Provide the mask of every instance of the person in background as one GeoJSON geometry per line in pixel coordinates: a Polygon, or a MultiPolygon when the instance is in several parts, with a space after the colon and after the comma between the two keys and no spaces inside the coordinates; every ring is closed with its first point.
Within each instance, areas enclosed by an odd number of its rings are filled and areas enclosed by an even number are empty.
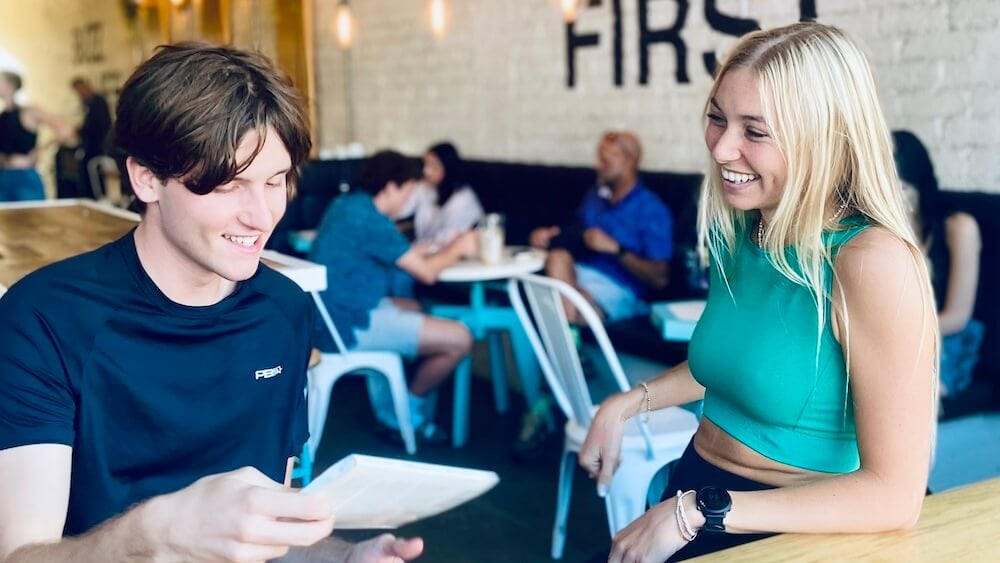
{"type": "Polygon", "coordinates": [[[892,145],[869,64],[858,46],[839,29],[809,21],[743,35],[719,68],[705,107],[705,140],[712,162],[706,173],[699,204],[699,236],[709,251],[712,276],[707,304],[691,340],[688,360],[630,391],[614,395],[600,405],[578,457],[604,493],[616,467],[626,420],[640,413],[704,399],[701,423],[672,473],[661,501],[614,537],[610,563],[679,560],[758,539],[770,533],[871,533],[914,527],[920,515],[931,463],[936,425],[938,329],[929,274],[907,213],[893,162],[892,145]]]}
{"type": "Polygon", "coordinates": [[[415,242],[436,245],[446,244],[457,235],[473,228],[483,216],[483,209],[473,189],[466,183],[464,173],[464,164],[457,150],[451,143],[443,142],[430,147],[423,156],[423,182],[414,190],[411,203],[414,208],[414,220],[415,242]]]}
{"type": "Polygon", "coordinates": [[[292,462],[308,438],[305,389],[315,309],[310,298],[294,282],[260,262],[261,250],[283,213],[311,144],[303,99],[264,56],[228,47],[188,43],[160,47],[124,84],[117,110],[116,142],[121,173],[129,177],[143,212],[138,227],[107,246],[40,269],[14,284],[0,302],[0,500],[0,560],[10,563],[149,560],[258,562],[263,560],[386,563],[415,559],[422,552],[422,539],[402,540],[387,534],[354,545],[330,537],[335,518],[327,499],[288,488],[292,462]]]}
{"type": "Polygon", "coordinates": [[[44,185],[36,169],[40,153],[47,147],[37,145],[39,129],[43,126],[50,128],[55,136],[54,142],[64,144],[72,144],[74,137],[72,129],[62,120],[36,106],[21,106],[16,103],[15,94],[24,86],[20,75],[3,70],[0,74],[0,100],[3,104],[3,110],[0,114],[0,202],[10,201],[40,200],[45,199],[44,185]]]}
{"type": "Polygon", "coordinates": [[[978,358],[984,329],[983,324],[972,318],[978,291],[981,239],[978,223],[970,214],[947,207],[942,200],[930,155],[918,138],[910,131],[895,131],[893,135],[895,150],[895,161],[909,208],[911,221],[920,241],[931,270],[938,311],[938,320],[942,341],[939,391],[943,397],[957,395],[969,387],[978,358]]]}
{"type": "MultiPolygon", "coordinates": [[[[465,181],[464,164],[457,150],[451,143],[443,142],[430,147],[423,156],[423,181],[418,183],[414,189],[397,225],[415,244],[417,248],[430,254],[448,243],[457,236],[474,228],[483,216],[483,209],[474,191],[465,181]]],[[[424,298],[450,299],[453,295],[453,291],[439,289],[435,287],[423,286],[417,291],[414,278],[404,271],[399,271],[395,278],[392,292],[395,297],[412,298],[418,295],[424,298]]]]}
{"type": "MultiPolygon", "coordinates": [[[[632,132],[608,132],[602,138],[597,149],[597,186],[587,192],[578,210],[575,224],[561,227],[555,226],[537,228],[530,234],[530,242],[533,247],[549,250],[545,268],[546,274],[574,286],[608,322],[648,313],[648,306],[644,299],[648,290],[665,288],[669,279],[669,261],[673,251],[671,213],[661,199],[645,187],[637,175],[642,150],[638,139],[632,132]]],[[[578,322],[578,312],[567,302],[563,302],[570,322],[578,322]]]]}
{"type": "Polygon", "coordinates": [[[81,186],[81,195],[88,197],[93,197],[95,193],[105,194],[103,183],[97,187],[100,191],[96,193],[91,183],[88,166],[93,158],[107,154],[106,145],[112,122],[108,104],[104,97],[96,92],[89,81],[81,77],[72,79],[71,86],[78,96],[84,109],[84,116],[81,126],[77,129],[77,134],[80,141],[79,153],[81,186]]]}
{"type": "MultiPolygon", "coordinates": [[[[418,245],[411,245],[397,229],[393,221],[405,208],[414,188],[422,176],[419,160],[405,157],[398,152],[385,150],[374,154],[366,162],[360,173],[356,190],[335,198],[321,221],[308,260],[327,266],[328,283],[322,299],[347,347],[356,350],[395,351],[405,358],[419,362],[409,385],[411,418],[418,440],[426,444],[441,444],[447,441],[447,434],[433,422],[434,392],[453,372],[455,367],[472,349],[472,337],[465,324],[425,315],[416,301],[394,297],[392,291],[400,269],[424,284],[433,284],[442,270],[476,251],[475,233],[467,232],[459,235],[434,254],[426,254],[418,245]]],[[[391,429],[398,429],[398,424],[387,393],[373,392],[372,399],[379,422],[391,429]]],[[[327,336],[319,348],[333,351],[332,339],[327,336]]],[[[396,436],[397,432],[385,432],[384,436],[396,436]]]]}

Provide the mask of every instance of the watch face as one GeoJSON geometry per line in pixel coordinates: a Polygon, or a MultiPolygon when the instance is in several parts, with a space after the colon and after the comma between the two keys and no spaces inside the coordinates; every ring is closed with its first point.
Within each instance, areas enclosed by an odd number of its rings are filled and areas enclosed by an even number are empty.
{"type": "Polygon", "coordinates": [[[697,498],[698,502],[702,504],[708,511],[720,511],[728,509],[731,502],[731,498],[728,492],[724,489],[712,487],[707,487],[699,491],[697,498]]]}

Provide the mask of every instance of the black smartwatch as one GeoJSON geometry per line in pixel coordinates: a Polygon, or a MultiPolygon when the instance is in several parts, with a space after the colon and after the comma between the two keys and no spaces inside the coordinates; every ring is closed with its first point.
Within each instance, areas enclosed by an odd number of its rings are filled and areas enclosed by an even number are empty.
{"type": "Polygon", "coordinates": [[[613,255],[619,260],[621,260],[628,251],[627,249],[626,249],[620,245],[618,251],[613,255]]]}
{"type": "Polygon", "coordinates": [[[711,486],[707,486],[697,491],[696,496],[696,506],[705,518],[705,524],[701,531],[717,533],[725,533],[725,528],[724,519],[726,515],[732,508],[732,502],[731,497],[728,491],[722,488],[711,486]]]}

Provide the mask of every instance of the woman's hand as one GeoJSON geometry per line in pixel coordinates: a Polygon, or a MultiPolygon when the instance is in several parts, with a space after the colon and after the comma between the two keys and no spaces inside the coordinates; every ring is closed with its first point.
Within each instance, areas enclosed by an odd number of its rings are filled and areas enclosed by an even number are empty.
{"type": "Polygon", "coordinates": [[[641,390],[638,397],[634,390],[613,395],[604,401],[595,414],[582,447],[578,455],[579,463],[592,479],[596,478],[598,495],[605,497],[614,472],[619,465],[622,439],[626,420],[637,412],[641,401],[641,390]]]}
{"type": "MultiPolygon", "coordinates": [[[[652,507],[642,516],[630,524],[615,536],[608,563],[660,563],[666,560],[688,543],[681,535],[676,517],[677,497],[672,497],[652,507]]],[[[692,512],[696,510],[692,503],[684,505],[690,521],[692,512]]]]}

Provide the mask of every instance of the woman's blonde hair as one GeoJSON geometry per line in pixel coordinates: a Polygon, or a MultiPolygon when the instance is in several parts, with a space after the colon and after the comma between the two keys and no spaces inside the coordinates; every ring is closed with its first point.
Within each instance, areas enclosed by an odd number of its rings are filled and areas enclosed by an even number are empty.
{"type": "MultiPolygon", "coordinates": [[[[873,73],[862,51],[842,30],[814,22],[801,22],[779,28],[752,32],[742,37],[719,68],[708,100],[714,99],[725,75],[736,68],[750,71],[756,80],[765,120],[786,164],[787,176],[780,202],[762,241],[772,265],[786,278],[809,289],[815,298],[818,315],[818,331],[822,331],[831,297],[827,289],[827,271],[833,271],[833,250],[824,243],[822,233],[832,212],[845,205],[903,240],[910,249],[925,290],[925,320],[932,320],[936,331],[934,300],[928,273],[907,213],[894,164],[891,136],[881,108],[873,73]]],[[[738,233],[746,234],[758,214],[731,208],[724,199],[720,168],[712,161],[702,187],[699,209],[699,237],[728,285],[723,258],[735,253],[738,233]]],[[[846,310],[841,310],[844,326],[847,330],[846,310]]],[[[850,360],[846,336],[843,349],[850,360]]]]}

